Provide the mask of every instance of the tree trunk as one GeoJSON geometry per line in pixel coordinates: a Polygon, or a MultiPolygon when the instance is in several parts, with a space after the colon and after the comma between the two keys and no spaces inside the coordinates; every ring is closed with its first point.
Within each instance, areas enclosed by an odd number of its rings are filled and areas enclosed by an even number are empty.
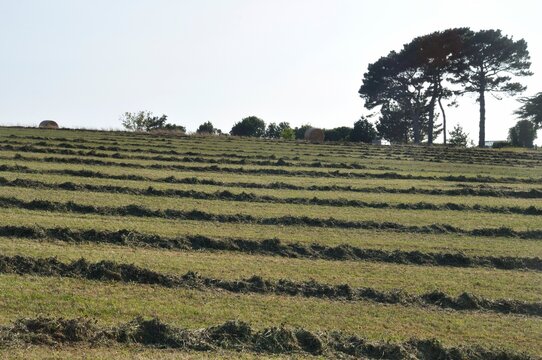
{"type": "Polygon", "coordinates": [[[413,130],[414,140],[414,144],[418,145],[419,143],[420,145],[420,124],[419,115],[418,110],[419,112],[419,106],[418,99],[416,99],[414,106],[412,110],[413,130]]]}
{"type": "Polygon", "coordinates": [[[429,104],[430,108],[429,117],[428,140],[428,145],[432,145],[433,143],[433,138],[434,118],[435,109],[436,95],[436,90],[435,90],[429,104]]]}
{"type": "Polygon", "coordinates": [[[479,133],[479,147],[485,147],[485,114],[485,90],[482,86],[479,94],[480,112],[479,133]]]}
{"type": "Polygon", "coordinates": [[[483,64],[480,66],[479,73],[480,82],[479,93],[480,114],[479,131],[479,147],[485,147],[485,122],[486,118],[485,99],[486,82],[485,77],[485,72],[483,64]]]}
{"type": "Polygon", "coordinates": [[[419,116],[417,111],[416,109],[413,113],[413,125],[414,139],[414,143],[416,144],[420,144],[420,131],[419,116]]]}
{"type": "Polygon", "coordinates": [[[441,91],[440,86],[440,76],[436,75],[437,76],[433,76],[433,89],[431,98],[429,106],[430,107],[429,118],[428,141],[428,145],[432,145],[433,143],[434,118],[435,108],[437,96],[440,100],[440,95],[439,95],[441,91]]]}
{"type": "Polygon", "coordinates": [[[441,110],[443,118],[443,142],[445,146],[447,142],[446,123],[446,117],[444,108],[442,104],[441,97],[439,97],[438,100],[439,106],[441,110]]]}

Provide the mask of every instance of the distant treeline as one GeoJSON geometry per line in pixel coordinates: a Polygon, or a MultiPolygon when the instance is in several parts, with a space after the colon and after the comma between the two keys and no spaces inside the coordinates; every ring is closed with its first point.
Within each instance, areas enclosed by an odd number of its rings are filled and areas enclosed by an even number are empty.
{"type": "MultiPolygon", "coordinates": [[[[444,145],[467,146],[468,136],[459,125],[447,132],[446,106],[455,106],[459,96],[470,93],[476,94],[480,109],[478,146],[485,147],[486,117],[486,96],[502,94],[514,96],[527,89],[515,78],[532,75],[530,58],[526,41],[522,39],[516,41],[497,30],[482,30],[475,32],[468,28],[453,28],[417,37],[408,43],[399,51],[392,51],[369,65],[358,93],[365,102],[365,108],[378,112],[361,118],[350,127],[342,126],[325,130],[325,141],[345,141],[370,143],[377,139],[384,139],[394,143],[420,143],[425,140],[430,145],[442,133],[444,145]],[[379,116],[374,125],[368,119],[374,115],[379,116]],[[442,123],[437,123],[438,117],[442,117],[442,123]]],[[[521,120],[509,130],[508,143],[499,145],[532,147],[537,131],[542,125],[542,92],[532,97],[519,99],[523,104],[515,113],[521,120]]],[[[234,124],[228,134],[239,136],[290,140],[303,139],[309,124],[293,127],[287,122],[267,124],[256,116],[249,116],[234,124]]],[[[121,118],[124,128],[135,131],[169,131],[186,132],[186,127],[167,123],[167,115],[159,117],[146,110],[135,113],[125,113],[121,118]]],[[[199,126],[196,133],[212,135],[223,134],[208,120],[199,126]]]]}

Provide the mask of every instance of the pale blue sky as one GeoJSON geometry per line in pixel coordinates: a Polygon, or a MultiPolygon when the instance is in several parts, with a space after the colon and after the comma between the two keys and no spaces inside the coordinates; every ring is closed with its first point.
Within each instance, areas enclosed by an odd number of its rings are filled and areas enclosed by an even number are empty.
{"type": "MultiPolygon", "coordinates": [[[[419,35],[451,27],[468,26],[476,30],[483,28],[499,28],[516,39],[523,38],[528,42],[535,75],[523,82],[528,85],[527,96],[542,90],[542,5],[537,1],[422,1],[300,0],[107,0],[0,0],[0,124],[34,125],[45,119],[55,119],[63,126],[95,128],[120,128],[119,115],[126,111],[149,110],[157,114],[166,113],[172,122],[184,125],[193,132],[201,122],[209,121],[228,132],[233,123],[248,115],[256,115],[268,122],[288,121],[294,126],[306,123],[327,128],[351,124],[366,112],[357,93],[368,64],[419,35]]],[[[512,98],[498,102],[489,98],[487,139],[506,139],[507,129],[516,122],[511,113],[519,105],[512,98]]],[[[472,140],[477,138],[478,106],[473,96],[464,98],[459,109],[449,111],[450,125],[460,122],[470,133],[472,140]]]]}

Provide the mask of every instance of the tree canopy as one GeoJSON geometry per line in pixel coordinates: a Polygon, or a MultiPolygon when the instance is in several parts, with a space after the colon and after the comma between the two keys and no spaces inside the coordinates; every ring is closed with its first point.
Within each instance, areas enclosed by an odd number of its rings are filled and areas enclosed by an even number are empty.
{"type": "Polygon", "coordinates": [[[509,129],[509,134],[508,139],[513,146],[523,147],[527,147],[529,148],[533,147],[534,140],[537,138],[537,130],[535,126],[531,121],[527,120],[519,120],[515,126],[509,129]]]}
{"type": "Polygon", "coordinates": [[[464,48],[461,54],[465,64],[453,74],[455,83],[463,84],[463,92],[476,92],[480,109],[479,132],[479,147],[485,147],[486,104],[485,97],[486,93],[494,94],[497,98],[499,93],[513,96],[525,90],[525,86],[513,79],[516,77],[533,75],[529,70],[531,65],[527,44],[523,39],[515,41],[510,37],[503,35],[501,30],[483,30],[476,32],[469,32],[464,40],[464,48]]]}
{"type": "Polygon", "coordinates": [[[449,144],[453,146],[462,147],[466,147],[466,146],[468,142],[468,138],[469,134],[465,132],[461,126],[460,125],[456,125],[453,130],[449,133],[450,137],[450,139],[449,144]]]}
{"type": "Polygon", "coordinates": [[[256,137],[264,137],[266,128],[265,123],[262,119],[255,116],[250,116],[243,119],[239,122],[235,123],[230,132],[231,135],[239,136],[256,137]]]}
{"type": "Polygon", "coordinates": [[[212,135],[217,133],[217,129],[214,126],[210,121],[208,121],[201,124],[196,131],[196,133],[201,134],[210,134],[212,135]]]}
{"type": "Polygon", "coordinates": [[[352,128],[344,126],[340,126],[342,127],[338,127],[330,129],[326,129],[324,130],[325,134],[325,140],[328,141],[349,141],[351,136],[352,128]]]}
{"type": "Polygon", "coordinates": [[[291,129],[290,123],[286,122],[282,122],[277,125],[276,123],[269,123],[265,132],[265,137],[274,139],[278,139],[282,138],[283,132],[288,129],[291,129]]]}
{"type": "Polygon", "coordinates": [[[518,99],[523,104],[515,113],[520,119],[527,120],[531,121],[535,126],[538,129],[542,128],[542,91],[534,96],[518,99]]]}
{"type": "Polygon", "coordinates": [[[354,142],[372,143],[372,141],[376,138],[377,134],[373,124],[369,122],[367,118],[362,118],[355,122],[352,130],[350,136],[350,140],[354,142]]]}
{"type": "Polygon", "coordinates": [[[407,44],[399,51],[392,51],[369,65],[358,93],[364,100],[366,109],[380,108],[381,115],[377,128],[382,136],[392,141],[398,141],[420,143],[425,137],[430,145],[436,137],[435,131],[441,131],[435,121],[439,115],[443,118],[444,141],[446,142],[446,121],[445,110],[442,101],[467,92],[477,92],[480,105],[480,125],[479,146],[485,146],[485,93],[515,95],[526,88],[514,78],[531,75],[527,43],[523,40],[516,41],[502,34],[500,30],[484,30],[475,32],[467,28],[454,28],[417,37],[407,44]],[[440,114],[435,111],[437,102],[440,109],[440,114]]]}
{"type": "Polygon", "coordinates": [[[186,132],[186,128],[184,126],[167,123],[167,115],[158,116],[154,116],[152,112],[148,111],[140,111],[132,113],[130,112],[125,112],[120,118],[121,121],[124,128],[131,131],[142,131],[165,130],[171,131],[175,130],[177,131],[186,132]]]}
{"type": "Polygon", "coordinates": [[[304,139],[305,133],[308,129],[312,127],[313,126],[309,124],[305,124],[303,125],[295,128],[294,131],[295,135],[295,139],[301,140],[304,139]]]}

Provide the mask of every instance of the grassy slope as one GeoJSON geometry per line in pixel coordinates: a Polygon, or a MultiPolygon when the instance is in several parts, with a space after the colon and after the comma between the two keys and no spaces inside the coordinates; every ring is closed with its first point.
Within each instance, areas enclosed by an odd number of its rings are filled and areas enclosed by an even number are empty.
{"type": "Polygon", "coordinates": [[[196,328],[222,323],[226,319],[242,319],[249,322],[257,328],[267,327],[283,323],[293,326],[300,326],[311,330],[332,329],[363,335],[370,339],[406,340],[414,336],[424,338],[438,338],[448,345],[461,343],[529,350],[534,353],[542,351],[539,319],[520,316],[497,315],[488,313],[464,313],[408,307],[397,305],[382,305],[369,302],[333,302],[325,300],[270,295],[234,294],[206,291],[161,288],[152,286],[109,283],[99,283],[77,279],[22,277],[14,275],[0,275],[0,285],[4,290],[0,296],[3,311],[0,315],[0,322],[4,323],[21,316],[34,316],[38,314],[69,317],[86,316],[96,317],[103,323],[111,324],[129,320],[138,315],[157,316],[164,321],[181,326],[196,328]]]}
{"type": "Polygon", "coordinates": [[[474,229],[482,227],[499,227],[504,224],[516,230],[530,230],[537,227],[540,217],[509,214],[470,212],[465,216],[468,212],[450,211],[378,209],[370,208],[359,209],[344,207],[318,206],[311,206],[291,204],[282,204],[191,199],[187,198],[180,199],[163,197],[148,197],[124,194],[91,193],[67,191],[63,190],[23,189],[5,187],[0,189],[0,196],[13,197],[27,201],[37,199],[62,202],[73,201],[79,204],[99,206],[125,206],[135,204],[148,207],[152,209],[172,209],[188,211],[197,210],[215,214],[244,214],[259,217],[275,217],[300,215],[317,218],[332,218],[349,221],[375,221],[380,222],[389,221],[407,225],[416,225],[447,224],[464,229],[474,229]]]}
{"type": "MultiPolygon", "coordinates": [[[[227,319],[241,318],[261,327],[283,323],[314,329],[336,329],[365,335],[371,339],[403,340],[412,337],[438,337],[446,344],[472,343],[542,353],[542,320],[534,317],[500,315],[489,313],[459,312],[366,302],[338,302],[294,297],[233,294],[217,291],[177,290],[131,284],[121,284],[29,276],[0,275],[1,324],[21,316],[48,315],[70,317],[85,315],[96,317],[99,322],[109,324],[130,319],[137,315],[157,315],[165,321],[193,328],[220,323],[227,319]]],[[[268,278],[313,279],[328,283],[346,283],[383,289],[399,288],[412,293],[420,293],[436,289],[455,295],[465,291],[492,298],[511,298],[540,302],[542,275],[536,272],[398,265],[366,262],[339,262],[294,259],[215,252],[183,252],[88,244],[76,246],[60,242],[42,242],[12,238],[0,238],[0,253],[5,255],[56,256],[63,261],[83,257],[97,261],[107,259],[133,263],[172,274],[195,270],[204,275],[231,279],[257,274],[268,278]]],[[[368,248],[452,252],[460,251],[473,255],[516,256],[542,256],[540,241],[450,235],[412,234],[344,229],[309,228],[298,226],[277,227],[128,217],[112,217],[5,209],[0,209],[0,225],[33,225],[70,227],[80,229],[128,229],[169,236],[188,234],[198,234],[216,237],[242,237],[254,239],[279,238],[283,241],[316,242],[329,245],[345,243],[368,248]]],[[[301,145],[263,141],[190,138],[161,140],[118,133],[49,131],[2,129],[0,137],[11,134],[58,137],[63,142],[79,138],[94,142],[129,148],[145,145],[156,149],[205,152],[208,158],[220,158],[219,154],[230,151],[262,157],[299,156],[301,161],[356,162],[371,166],[386,166],[399,172],[426,175],[482,175],[538,178],[542,176],[542,167],[527,168],[539,160],[520,160],[517,166],[453,163],[418,160],[438,160],[438,151],[407,147],[364,147],[301,145]]],[[[394,221],[405,224],[447,223],[466,228],[508,226],[518,229],[540,229],[540,217],[470,212],[378,210],[278,204],[269,204],[144,197],[116,194],[8,188],[0,188],[0,195],[30,200],[42,199],[114,206],[138,204],[155,208],[196,209],[217,213],[245,213],[258,216],[301,215],[359,220],[394,221]]],[[[460,183],[431,180],[320,178],[141,169],[47,163],[36,161],[0,160],[0,164],[20,164],[36,169],[85,169],[113,174],[138,174],[160,179],[167,176],[209,178],[223,181],[268,183],[279,181],[300,185],[333,185],[440,188],[456,188],[460,183]]],[[[369,201],[404,202],[451,202],[494,205],[540,206],[540,200],[473,197],[459,197],[245,189],[244,191],[280,197],[354,198],[369,201]]],[[[243,189],[176,185],[2,172],[0,176],[55,182],[73,181],[78,183],[109,184],[128,186],[241,192],[243,189]]],[[[138,349],[88,349],[96,357],[110,355],[121,358],[139,354],[138,349]]],[[[488,183],[489,187],[521,189],[542,188],[542,184],[488,183]]],[[[500,156],[505,153],[490,150],[459,153],[465,157],[500,156]]],[[[28,351],[18,350],[18,356],[38,357],[46,351],[39,347],[28,351]]],[[[152,164],[158,161],[101,159],[110,161],[152,164]]],[[[76,353],[78,349],[60,349],[58,355],[76,353]]],[[[169,357],[167,352],[159,353],[146,349],[149,355],[169,357]]],[[[46,154],[21,153],[36,158],[51,156],[46,154]]],[[[13,156],[15,152],[1,151],[0,156],[13,156]]],[[[306,170],[330,171],[334,169],[302,168],[306,170]]],[[[215,354],[227,358],[237,354],[215,354]]],[[[367,172],[341,169],[340,172],[367,172]]],[[[244,168],[263,168],[247,164],[244,168]]],[[[219,165],[225,167],[240,167],[236,165],[219,165]]],[[[297,167],[283,167],[293,171],[297,167]]]]}
{"type": "Polygon", "coordinates": [[[370,287],[387,290],[402,288],[410,293],[421,294],[438,289],[452,295],[457,295],[465,291],[489,298],[513,298],[530,301],[538,301],[542,292],[542,273],[536,272],[503,270],[499,271],[483,268],[457,268],[388,264],[365,262],[294,259],[223,252],[187,252],[145,249],[108,245],[68,245],[62,242],[52,243],[13,238],[0,238],[0,253],[7,255],[18,255],[23,247],[27,256],[42,257],[56,257],[62,261],[68,262],[83,257],[90,261],[111,260],[124,263],[131,263],[160,272],[181,275],[189,271],[196,271],[206,276],[229,279],[247,278],[255,274],[271,279],[289,279],[299,281],[307,281],[311,279],[330,284],[347,284],[357,287],[370,287]]]}
{"type": "MultiPolygon", "coordinates": [[[[244,193],[250,193],[260,196],[271,196],[279,198],[311,198],[316,197],[320,199],[343,199],[394,204],[403,203],[413,203],[424,202],[434,204],[441,204],[450,203],[470,205],[499,206],[516,206],[524,208],[542,205],[542,201],[538,199],[532,199],[474,196],[451,196],[416,194],[365,193],[359,192],[331,191],[320,191],[277,189],[259,189],[236,187],[228,187],[227,190],[234,194],[244,193]]],[[[190,190],[212,193],[218,191],[224,191],[225,187],[210,185],[174,184],[159,182],[88,178],[64,175],[31,174],[7,172],[0,172],[0,176],[12,181],[16,179],[25,179],[43,182],[49,184],[55,184],[67,182],[72,182],[76,184],[87,184],[103,186],[107,185],[140,189],[146,189],[150,186],[162,190],[167,189],[190,190]]]]}
{"type": "Polygon", "coordinates": [[[258,240],[277,238],[286,243],[297,242],[306,244],[317,243],[332,246],[343,244],[374,249],[434,252],[462,252],[471,255],[528,257],[542,256],[542,250],[538,240],[521,240],[509,238],[476,237],[451,234],[420,234],[354,229],[310,228],[303,226],[273,226],[244,224],[241,228],[238,224],[218,223],[211,223],[199,221],[180,221],[163,219],[131,217],[127,216],[117,217],[93,215],[67,214],[58,215],[42,211],[33,211],[13,209],[0,209],[0,226],[13,224],[31,226],[37,224],[47,227],[67,227],[75,229],[117,230],[122,229],[166,236],[203,235],[217,238],[230,237],[238,237],[258,240]]]}

